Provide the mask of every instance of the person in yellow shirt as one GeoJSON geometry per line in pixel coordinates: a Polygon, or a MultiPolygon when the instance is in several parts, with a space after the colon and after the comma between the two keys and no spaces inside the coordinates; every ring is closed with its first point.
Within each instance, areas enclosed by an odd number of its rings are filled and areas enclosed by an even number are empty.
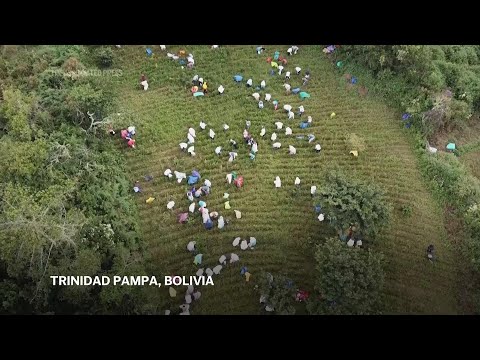
{"type": "Polygon", "coordinates": [[[207,84],[206,80],[202,86],[204,95],[205,94],[207,93],[207,88],[208,88],[207,84]]]}

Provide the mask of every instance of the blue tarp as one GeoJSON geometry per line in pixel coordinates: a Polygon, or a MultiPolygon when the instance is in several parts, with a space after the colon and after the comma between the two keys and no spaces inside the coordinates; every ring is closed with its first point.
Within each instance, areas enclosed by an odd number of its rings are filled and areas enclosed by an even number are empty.
{"type": "Polygon", "coordinates": [[[151,49],[152,48],[147,48],[146,51],[147,56],[151,56],[153,53],[151,49]]]}
{"type": "Polygon", "coordinates": [[[198,182],[199,178],[195,176],[189,176],[188,181],[188,185],[192,185],[198,182]]]}
{"type": "Polygon", "coordinates": [[[204,93],[202,92],[196,92],[192,95],[195,97],[202,96],[204,96],[204,93]]]}
{"type": "Polygon", "coordinates": [[[456,145],[454,143],[450,143],[446,146],[447,150],[452,150],[452,151],[456,149],[456,145]]]}
{"type": "Polygon", "coordinates": [[[234,77],[234,81],[239,82],[241,82],[243,79],[244,78],[240,75],[235,75],[234,77]]]}
{"type": "Polygon", "coordinates": [[[299,88],[296,88],[292,89],[292,91],[293,94],[298,94],[299,93],[301,89],[299,88]]]}
{"type": "Polygon", "coordinates": [[[213,225],[213,222],[210,218],[205,224],[205,228],[208,230],[212,229],[213,225]]]}
{"type": "Polygon", "coordinates": [[[310,126],[310,123],[306,122],[301,122],[303,123],[300,123],[299,127],[302,129],[304,129],[310,126]]]}

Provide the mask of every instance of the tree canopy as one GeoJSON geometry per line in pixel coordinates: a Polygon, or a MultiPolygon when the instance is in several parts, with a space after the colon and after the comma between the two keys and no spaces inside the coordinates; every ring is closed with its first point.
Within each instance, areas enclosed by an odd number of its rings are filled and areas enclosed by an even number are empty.
{"type": "Polygon", "coordinates": [[[316,264],[316,279],[315,288],[319,295],[311,298],[308,302],[307,309],[312,314],[357,314],[362,315],[376,313],[378,310],[381,293],[384,284],[383,255],[372,251],[348,246],[335,238],[330,238],[323,244],[317,246],[315,253],[316,264]]]}
{"type": "Polygon", "coordinates": [[[337,230],[343,232],[353,223],[359,226],[361,232],[374,238],[381,229],[389,223],[391,209],[390,205],[386,202],[382,191],[372,184],[365,184],[349,178],[340,173],[332,172],[327,175],[324,186],[319,191],[321,204],[326,217],[337,230]]]}

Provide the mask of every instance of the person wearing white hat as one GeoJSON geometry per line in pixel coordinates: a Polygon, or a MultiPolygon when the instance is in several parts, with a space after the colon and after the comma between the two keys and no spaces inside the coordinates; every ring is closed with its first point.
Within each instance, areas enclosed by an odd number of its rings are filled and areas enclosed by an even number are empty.
{"type": "Polygon", "coordinates": [[[301,117],[305,111],[304,107],[303,106],[302,104],[299,108],[299,113],[297,114],[301,117]]]}
{"type": "Polygon", "coordinates": [[[280,188],[281,186],[281,180],[279,176],[278,175],[275,179],[274,183],[276,188],[280,188]]]}
{"type": "Polygon", "coordinates": [[[198,75],[194,75],[194,77],[192,79],[192,85],[197,86],[198,86],[198,80],[199,76],[198,75]]]}
{"type": "Polygon", "coordinates": [[[229,152],[229,160],[227,161],[232,162],[234,161],[232,160],[235,160],[238,154],[235,152],[229,152]]]}
{"type": "Polygon", "coordinates": [[[187,250],[190,252],[195,252],[196,250],[196,241],[190,241],[187,245],[187,250]]]}

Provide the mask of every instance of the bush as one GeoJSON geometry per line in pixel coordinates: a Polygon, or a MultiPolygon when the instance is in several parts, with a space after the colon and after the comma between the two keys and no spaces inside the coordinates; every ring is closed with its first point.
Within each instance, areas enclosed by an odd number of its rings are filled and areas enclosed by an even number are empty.
{"type": "Polygon", "coordinates": [[[468,171],[453,154],[444,154],[440,153],[435,156],[427,156],[423,157],[425,172],[431,180],[434,188],[439,196],[445,201],[455,205],[461,209],[465,209],[475,203],[480,196],[480,181],[471,175],[468,171]]]}
{"type": "Polygon", "coordinates": [[[322,300],[311,299],[307,304],[307,310],[312,314],[357,314],[361,315],[372,314],[379,312],[381,294],[385,280],[384,267],[384,258],[382,254],[378,254],[355,247],[351,248],[337,239],[331,238],[322,245],[317,245],[315,253],[317,275],[315,288],[319,293],[322,300]]]}
{"type": "Polygon", "coordinates": [[[113,63],[114,58],[114,54],[112,49],[108,47],[103,47],[96,50],[96,52],[97,62],[100,67],[110,67],[113,63]]]}
{"type": "Polygon", "coordinates": [[[413,209],[411,205],[403,205],[401,208],[401,209],[403,216],[407,217],[411,217],[413,212],[413,209]]]}
{"type": "Polygon", "coordinates": [[[284,276],[276,274],[274,275],[264,272],[259,275],[259,294],[264,297],[267,305],[274,308],[275,314],[284,315],[294,315],[296,311],[294,306],[295,302],[295,295],[296,291],[293,285],[289,285],[289,280],[284,276]]]}
{"type": "Polygon", "coordinates": [[[85,69],[84,65],[76,58],[74,57],[69,57],[62,66],[63,70],[66,72],[74,72],[85,69]]]}
{"type": "Polygon", "coordinates": [[[373,238],[377,235],[381,228],[387,225],[390,219],[391,206],[385,201],[383,193],[377,187],[370,183],[366,184],[346,178],[343,174],[333,172],[328,174],[324,185],[320,190],[320,200],[325,216],[336,230],[343,234],[349,228],[352,223],[360,227],[360,232],[373,238]]]}

